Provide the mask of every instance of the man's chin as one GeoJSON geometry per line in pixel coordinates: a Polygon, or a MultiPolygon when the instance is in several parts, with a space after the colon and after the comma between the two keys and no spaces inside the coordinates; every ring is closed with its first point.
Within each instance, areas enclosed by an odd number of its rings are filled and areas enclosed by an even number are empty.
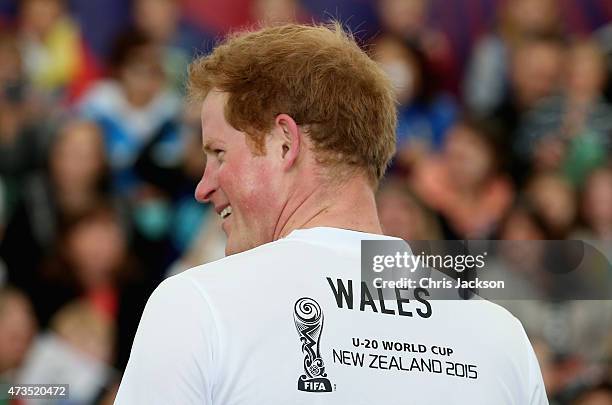
{"type": "Polygon", "coordinates": [[[237,241],[231,238],[231,233],[227,236],[227,241],[225,249],[225,255],[228,256],[244,252],[250,250],[270,241],[272,240],[259,242],[251,240],[241,240],[237,241]]]}
{"type": "Polygon", "coordinates": [[[252,248],[254,247],[248,246],[245,244],[233,243],[228,234],[228,238],[227,243],[225,249],[225,255],[228,256],[235,254],[237,254],[243,252],[252,248]]]}

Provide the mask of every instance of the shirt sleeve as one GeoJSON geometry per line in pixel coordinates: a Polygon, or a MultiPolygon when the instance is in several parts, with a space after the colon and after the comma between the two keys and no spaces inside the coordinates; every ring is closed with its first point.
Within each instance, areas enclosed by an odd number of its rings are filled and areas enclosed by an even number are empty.
{"type": "Polygon", "coordinates": [[[191,279],[182,274],[170,278],[161,283],[148,300],[135,337],[129,361],[115,401],[116,405],[196,404],[201,405],[212,404],[213,349],[217,338],[214,320],[210,308],[203,294],[191,279]]]}

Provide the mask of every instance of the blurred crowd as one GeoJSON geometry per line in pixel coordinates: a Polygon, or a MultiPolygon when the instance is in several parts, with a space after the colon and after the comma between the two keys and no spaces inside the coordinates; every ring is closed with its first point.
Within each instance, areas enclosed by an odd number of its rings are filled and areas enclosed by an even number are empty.
{"type": "MultiPolygon", "coordinates": [[[[148,295],[165,277],[223,256],[225,242],[215,211],[196,202],[192,196],[205,164],[201,150],[199,108],[184,102],[187,65],[194,56],[207,53],[213,43],[210,31],[186,23],[183,0],[134,0],[130,2],[130,24],[114,33],[108,52],[100,53],[86,39],[83,27],[67,0],[20,0],[11,13],[0,17],[0,382],[63,383],[70,380],[72,403],[110,403],[126,363],[134,334],[148,295]]],[[[379,217],[387,234],[410,240],[455,239],[565,239],[612,241],[612,21],[585,35],[574,32],[563,17],[557,0],[507,0],[498,2],[484,33],[473,43],[465,60],[457,60],[450,40],[431,17],[429,0],[377,0],[373,5],[376,28],[358,36],[362,46],[391,77],[398,104],[397,154],[378,193],[379,217]]],[[[539,315],[523,320],[536,348],[552,403],[585,405],[612,404],[612,311],[604,304],[587,307],[565,302],[538,303],[539,315]],[[584,339],[558,339],[596,323],[601,331],[584,339]],[[580,346],[598,347],[588,355],[580,346]]],[[[253,0],[248,10],[252,21],[273,23],[316,20],[298,0],[253,0]]]]}

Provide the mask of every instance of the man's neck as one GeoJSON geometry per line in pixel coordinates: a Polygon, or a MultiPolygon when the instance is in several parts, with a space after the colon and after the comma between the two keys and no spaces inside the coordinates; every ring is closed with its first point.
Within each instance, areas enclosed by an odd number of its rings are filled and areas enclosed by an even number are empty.
{"type": "Polygon", "coordinates": [[[374,194],[367,181],[358,176],[349,180],[340,186],[328,187],[317,186],[313,184],[302,186],[290,197],[280,215],[274,234],[274,240],[285,237],[294,230],[326,226],[377,234],[383,234],[377,213],[374,194]]]}

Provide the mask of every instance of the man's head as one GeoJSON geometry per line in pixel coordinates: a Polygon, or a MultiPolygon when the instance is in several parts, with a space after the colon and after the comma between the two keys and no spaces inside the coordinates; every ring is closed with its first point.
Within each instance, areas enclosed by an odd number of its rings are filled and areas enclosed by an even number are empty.
{"type": "Polygon", "coordinates": [[[208,158],[205,173],[196,191],[197,200],[213,203],[218,211],[231,205],[231,215],[224,220],[223,228],[228,235],[227,254],[236,253],[274,240],[285,209],[299,194],[313,188],[331,188],[356,177],[362,178],[374,189],[382,176],[394,151],[396,122],[393,90],[383,71],[370,59],[340,27],[308,26],[291,24],[234,35],[215,49],[213,53],[194,62],[190,68],[190,91],[193,98],[203,101],[202,111],[203,143],[208,158]]]}

